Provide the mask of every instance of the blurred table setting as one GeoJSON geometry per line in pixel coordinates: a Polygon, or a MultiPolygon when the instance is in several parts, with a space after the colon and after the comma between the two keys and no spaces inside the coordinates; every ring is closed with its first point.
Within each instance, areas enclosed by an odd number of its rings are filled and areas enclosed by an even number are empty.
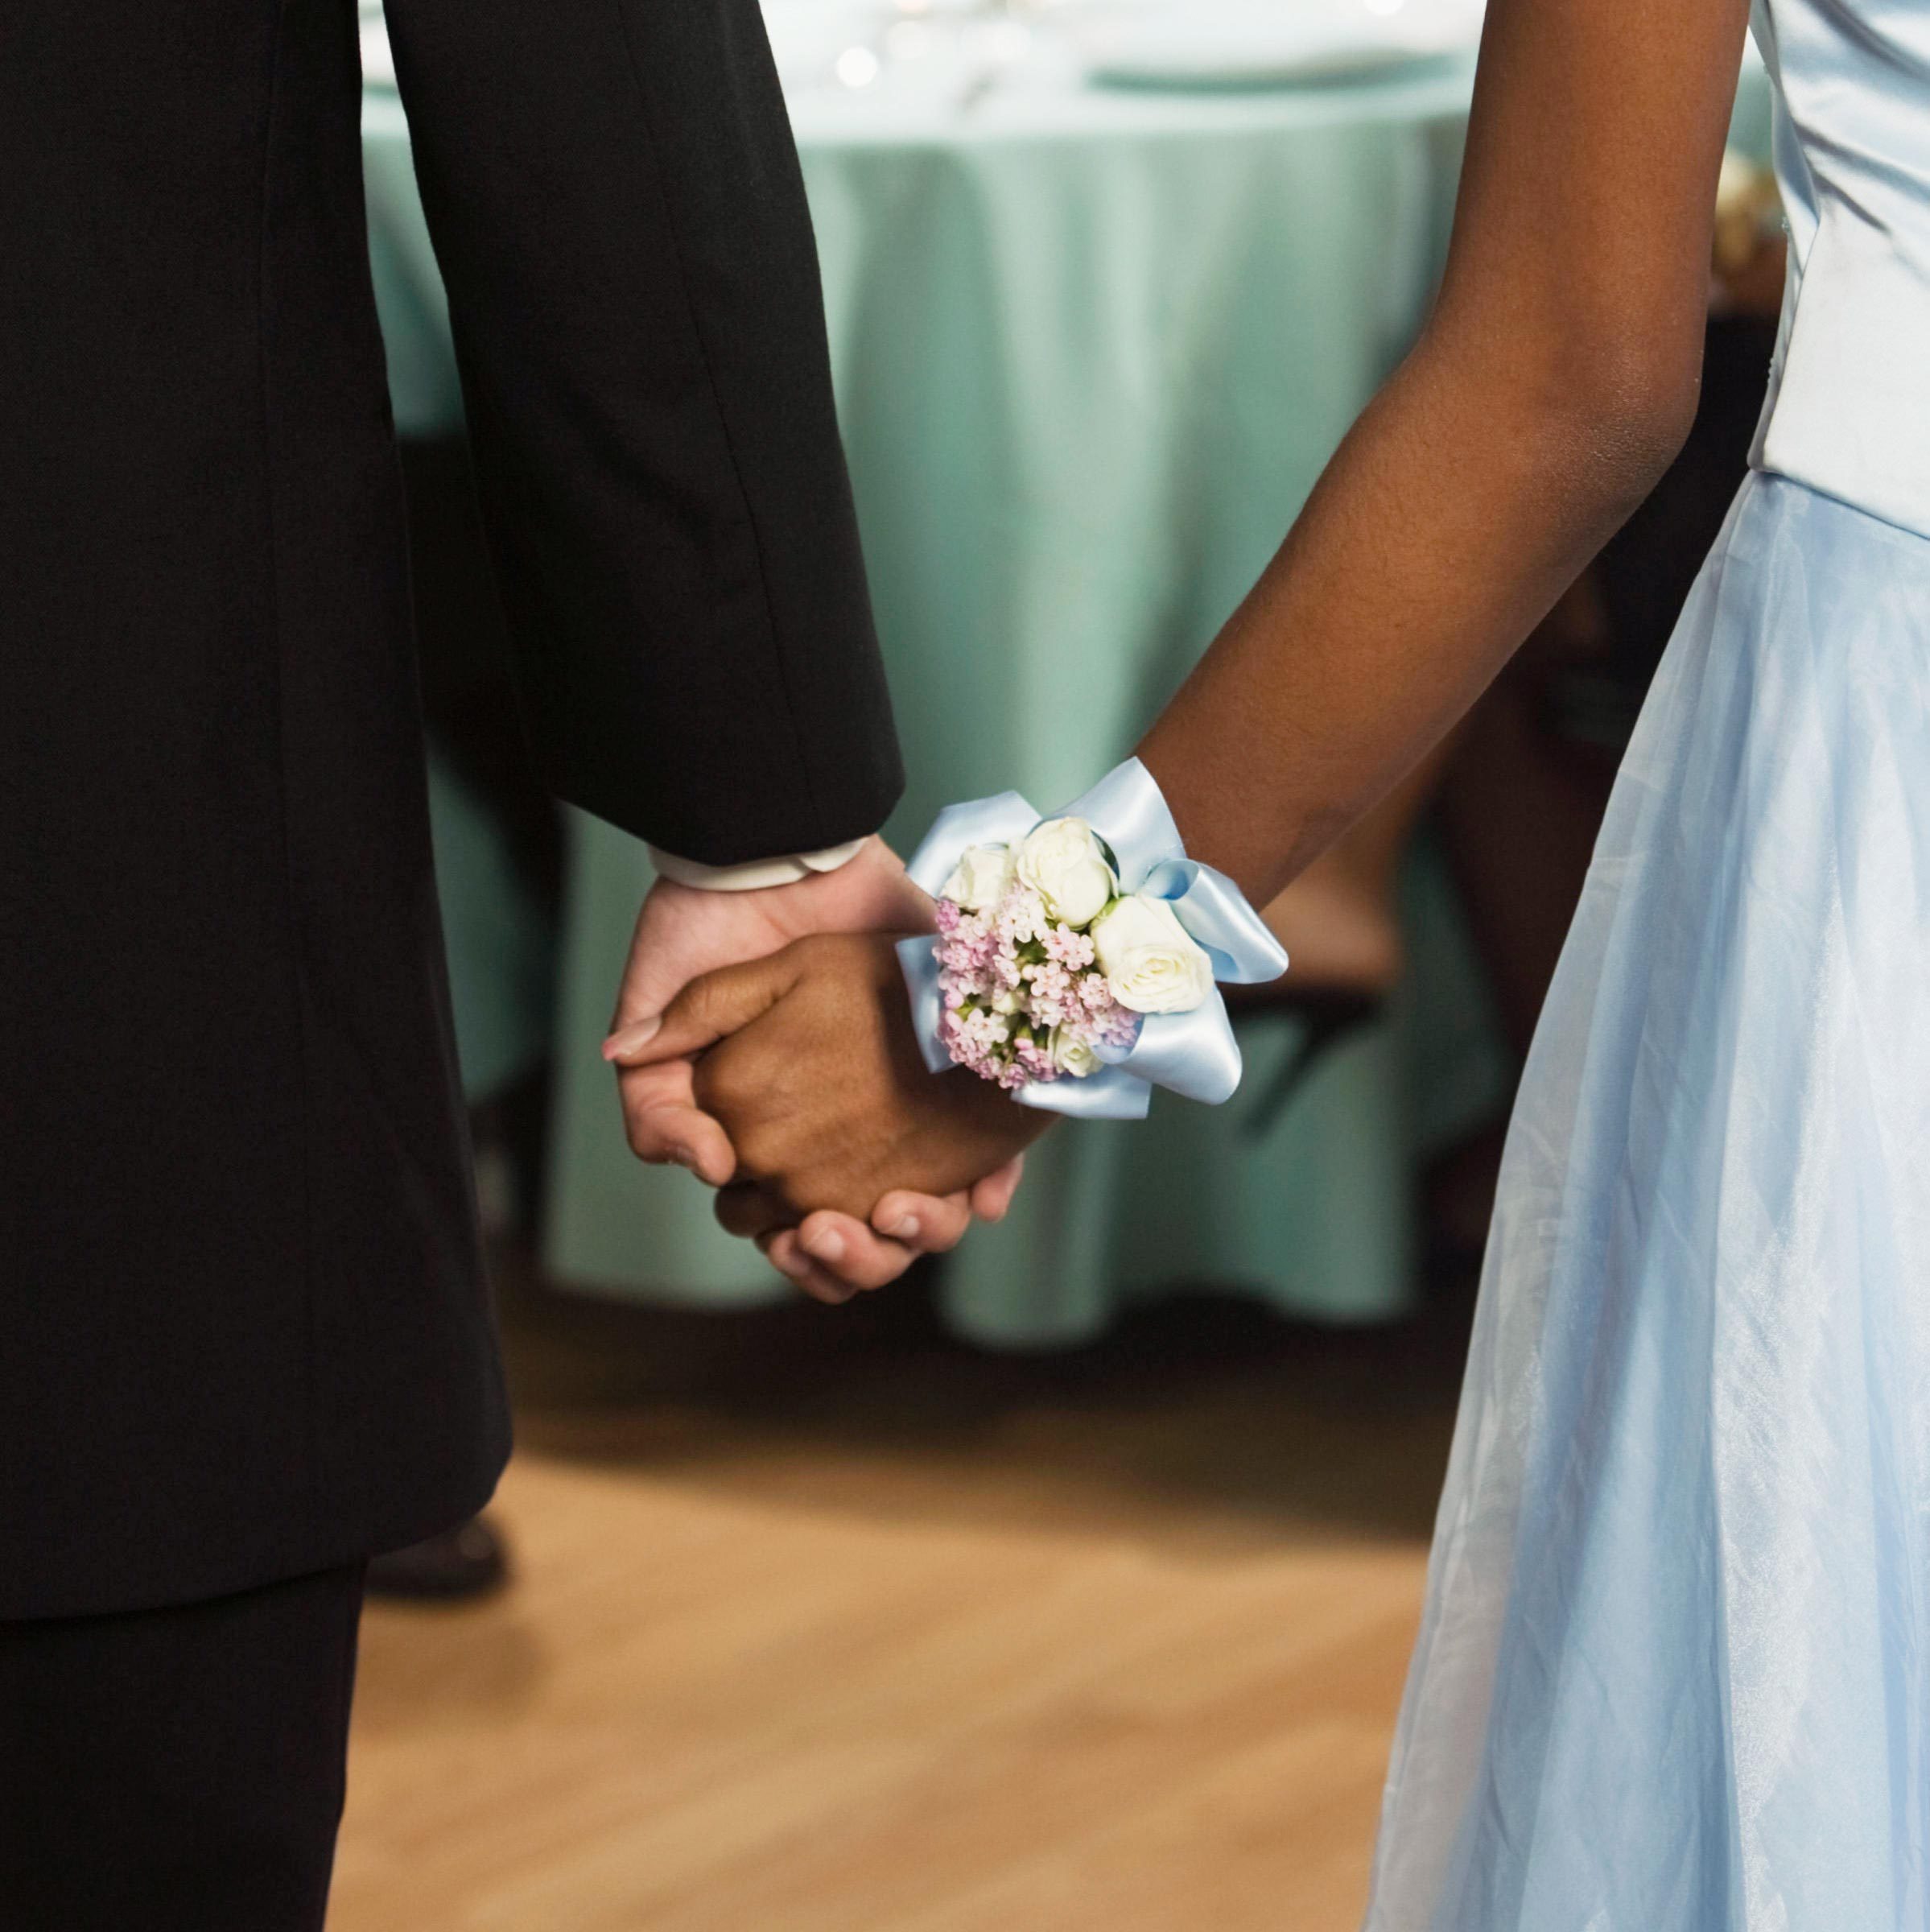
{"type": "MultiPolygon", "coordinates": [[[[981,6],[934,0],[765,0],[816,225],[839,402],[911,784],[889,833],[905,849],[944,803],[1016,786],[1045,805],[1073,797],[1122,756],[1276,546],[1342,434],[1416,335],[1444,254],[1480,16],[1465,0],[1129,0],[981,6]]],[[[1032,1346],[1084,1340],[1131,1300],[1189,1285],[1235,1289],[1318,1320],[1381,1319],[1408,1307],[1416,1269],[1412,1180],[1420,1159],[1497,1107],[1511,1078],[1450,889],[1423,844],[1403,888],[1411,970],[1384,1018],[1327,1058],[1289,1108],[1259,1104],[1295,1041],[1294,1022],[1260,1013],[1242,1023],[1248,1087],[1225,1109],[1159,1105],[1147,1126],[1087,1126],[1042,1142],[1012,1217],[951,1257],[940,1290],[951,1321],[981,1340],[1032,1346]]],[[[555,1012],[530,1009],[530,935],[515,931],[481,803],[438,779],[438,834],[466,1069],[473,1090],[534,1051],[555,1050],[555,1084],[543,1263],[557,1283],[606,1294],[727,1307],[788,1294],[755,1254],[713,1227],[708,1196],[680,1172],[640,1169],[627,1151],[599,1042],[649,863],[635,840],[572,815],[555,1012]]],[[[378,12],[364,9],[364,141],[373,266],[399,430],[424,437],[460,430],[460,406],[447,321],[378,12]]]]}

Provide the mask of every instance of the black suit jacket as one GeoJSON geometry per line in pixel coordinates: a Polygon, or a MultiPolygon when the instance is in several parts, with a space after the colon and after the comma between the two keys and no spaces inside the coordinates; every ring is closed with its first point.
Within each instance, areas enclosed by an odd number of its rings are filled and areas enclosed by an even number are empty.
{"type": "MultiPolygon", "coordinates": [[[[80,0],[10,9],[0,42],[0,1617],[125,1608],[236,1589],[414,1539],[479,1505],[506,1453],[505,1412],[480,1282],[431,870],[399,487],[365,253],[353,0],[80,0]]],[[[487,517],[540,760],[558,792],[671,849],[714,863],[831,844],[876,828],[900,780],[831,397],[814,252],[798,173],[755,0],[390,0],[391,27],[428,215],[449,289],[487,517]]]]}

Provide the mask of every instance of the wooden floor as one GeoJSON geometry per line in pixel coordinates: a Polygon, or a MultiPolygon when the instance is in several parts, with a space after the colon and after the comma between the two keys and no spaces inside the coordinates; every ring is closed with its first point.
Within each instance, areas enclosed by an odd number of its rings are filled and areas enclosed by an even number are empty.
{"type": "Polygon", "coordinates": [[[1211,1305],[1147,1320],[1107,1349],[1056,1362],[991,1358],[943,1342],[907,1302],[716,1321],[604,1311],[524,1295],[509,1311],[524,1444],[501,1504],[520,1572],[509,1595],[468,1612],[371,1612],[332,1932],[1344,1932],[1354,1928],[1453,1400],[1454,1323],[1392,1337],[1318,1337],[1211,1305]]]}

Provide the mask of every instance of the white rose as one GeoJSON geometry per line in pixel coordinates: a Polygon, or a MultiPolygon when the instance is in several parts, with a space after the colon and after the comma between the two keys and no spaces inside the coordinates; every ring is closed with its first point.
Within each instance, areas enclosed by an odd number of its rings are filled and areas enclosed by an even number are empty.
{"type": "Polygon", "coordinates": [[[1067,817],[1044,822],[1028,836],[1018,851],[1017,875],[1041,894],[1050,917],[1072,926],[1083,926],[1101,911],[1116,890],[1116,879],[1087,823],[1080,818],[1067,817]]]}
{"type": "Polygon", "coordinates": [[[1188,934],[1168,902],[1149,895],[1136,894],[1118,900],[1094,923],[1091,932],[1099,968],[1116,1001],[1130,1010],[1144,1014],[1190,1011],[1202,1004],[1213,988],[1213,972],[1210,957],[1188,934]]]}
{"type": "Polygon", "coordinates": [[[1017,858],[1009,847],[1000,844],[969,846],[961,856],[941,894],[967,911],[981,911],[997,905],[1013,881],[1017,858]]]}
{"type": "Polygon", "coordinates": [[[1087,1078],[1099,1070],[1101,1063],[1097,1052],[1090,1042],[1067,1034],[1063,1029],[1055,1029],[1051,1035],[1050,1050],[1054,1063],[1062,1072],[1076,1078],[1087,1078]]]}

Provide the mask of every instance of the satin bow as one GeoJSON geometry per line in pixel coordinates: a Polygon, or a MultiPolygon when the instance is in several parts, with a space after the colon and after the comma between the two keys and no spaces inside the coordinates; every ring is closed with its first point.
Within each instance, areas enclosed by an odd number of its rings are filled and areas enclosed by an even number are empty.
{"type": "MultiPolygon", "coordinates": [[[[1286,953],[1231,879],[1188,857],[1163,794],[1136,757],[1117,766],[1082,797],[1048,817],[1083,817],[1112,850],[1123,893],[1147,893],[1168,901],[1186,931],[1208,954],[1216,981],[1256,985],[1276,979],[1289,965],[1286,953]]],[[[1192,1011],[1145,1015],[1131,1047],[1101,1050],[1105,1067],[1091,1075],[1029,1083],[1013,1095],[1022,1104],[1078,1117],[1133,1120],[1145,1117],[1154,1084],[1210,1105],[1226,1101],[1239,1087],[1243,1063],[1223,999],[1216,988],[1192,1011]]],[[[940,813],[909,864],[910,877],[937,898],[967,847],[987,844],[1016,846],[1044,819],[1021,795],[1012,791],[951,806],[940,813]]],[[[953,1064],[939,1035],[939,969],[932,939],[918,936],[898,946],[923,1057],[934,1072],[953,1064]]]]}

